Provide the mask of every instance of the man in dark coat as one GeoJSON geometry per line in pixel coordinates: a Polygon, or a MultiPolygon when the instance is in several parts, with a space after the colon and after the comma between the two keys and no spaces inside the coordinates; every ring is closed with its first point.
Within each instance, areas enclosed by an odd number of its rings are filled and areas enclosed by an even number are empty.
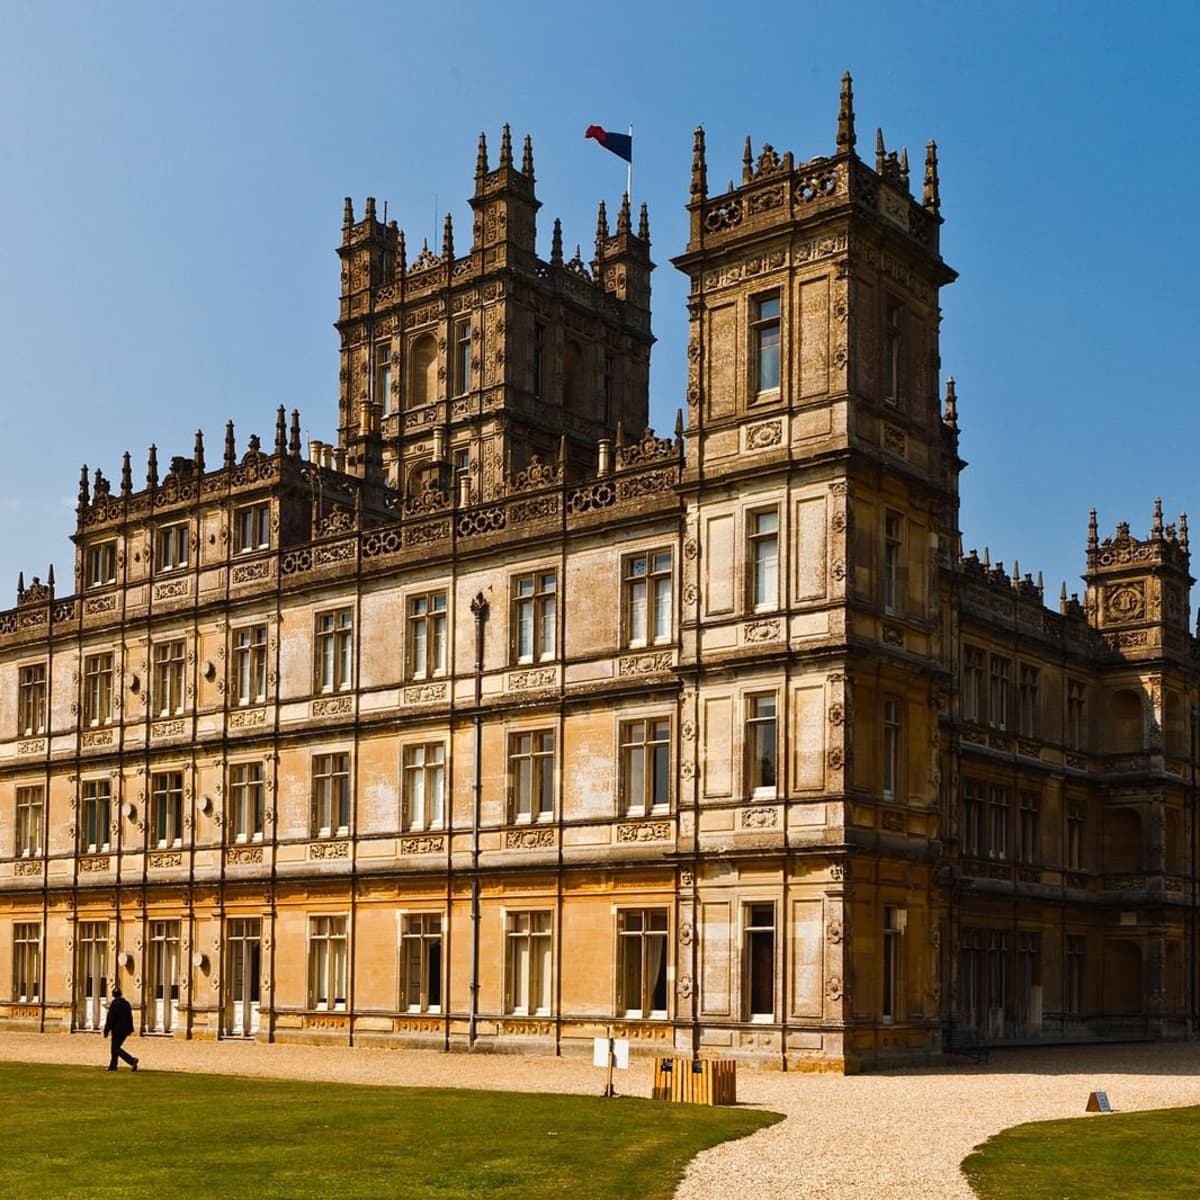
{"type": "Polygon", "coordinates": [[[108,1071],[118,1070],[118,1058],[122,1059],[130,1065],[133,1071],[137,1071],[139,1060],[122,1049],[123,1043],[135,1031],[131,1006],[124,997],[119,987],[113,987],[112,1001],[109,1007],[104,1028],[104,1036],[111,1037],[111,1058],[108,1071]]]}

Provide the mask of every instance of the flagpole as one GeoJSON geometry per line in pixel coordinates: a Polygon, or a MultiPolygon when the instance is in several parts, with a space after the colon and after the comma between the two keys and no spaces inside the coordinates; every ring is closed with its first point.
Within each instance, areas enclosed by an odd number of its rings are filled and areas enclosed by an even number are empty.
{"type": "MultiPolygon", "coordinates": [[[[632,191],[632,149],[630,150],[631,156],[627,166],[627,185],[626,194],[629,199],[631,207],[633,202],[632,191]]],[[[628,127],[628,131],[630,139],[630,144],[632,148],[633,126],[631,122],[628,127]]]]}

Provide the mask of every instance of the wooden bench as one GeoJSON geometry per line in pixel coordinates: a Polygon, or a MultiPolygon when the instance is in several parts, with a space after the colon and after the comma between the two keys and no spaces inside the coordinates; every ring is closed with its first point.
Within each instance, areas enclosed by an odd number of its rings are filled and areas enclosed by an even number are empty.
{"type": "Polygon", "coordinates": [[[989,1061],[990,1050],[979,1031],[975,1029],[960,1029],[951,1024],[946,1027],[943,1037],[943,1053],[969,1057],[973,1063],[985,1063],[989,1061]]]}

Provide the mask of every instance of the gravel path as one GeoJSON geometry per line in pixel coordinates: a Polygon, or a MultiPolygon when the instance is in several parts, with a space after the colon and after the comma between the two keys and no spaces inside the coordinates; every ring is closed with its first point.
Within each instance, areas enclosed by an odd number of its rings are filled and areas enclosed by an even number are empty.
{"type": "MultiPolygon", "coordinates": [[[[994,1052],[988,1066],[957,1065],[904,1073],[839,1077],[740,1070],[738,1081],[739,1101],[786,1114],[786,1120],[751,1137],[707,1151],[693,1161],[677,1193],[677,1200],[770,1200],[802,1194],[809,1200],[969,1200],[973,1195],[957,1169],[962,1158],[991,1134],[1021,1122],[1082,1115],[1089,1091],[1104,1089],[1118,1111],[1200,1104],[1200,1043],[994,1052]]],[[[599,1094],[604,1075],[584,1060],[532,1056],[444,1054],[433,1052],[133,1038],[126,1047],[142,1059],[142,1070],[196,1071],[397,1086],[440,1086],[599,1094]]],[[[0,1033],[0,1060],[105,1066],[108,1046],[97,1036],[0,1033]]],[[[616,1076],[622,1094],[648,1096],[652,1071],[647,1060],[616,1076]]]]}

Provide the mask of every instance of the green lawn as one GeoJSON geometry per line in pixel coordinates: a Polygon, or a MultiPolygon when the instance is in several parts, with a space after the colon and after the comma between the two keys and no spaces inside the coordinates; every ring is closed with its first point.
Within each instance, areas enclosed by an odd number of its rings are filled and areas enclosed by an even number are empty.
{"type": "Polygon", "coordinates": [[[1194,1200],[1200,1193],[1200,1107],[1100,1115],[1016,1126],[994,1136],[965,1159],[962,1168],[980,1200],[1176,1200],[1194,1200]]]}
{"type": "Polygon", "coordinates": [[[0,1063],[0,1196],[86,1197],[90,1200],[152,1196],[286,1198],[481,1197],[670,1197],[690,1158],[707,1147],[751,1133],[781,1118],[754,1110],[675,1105],[636,1099],[429,1089],[384,1088],[174,1073],[0,1063]]]}

